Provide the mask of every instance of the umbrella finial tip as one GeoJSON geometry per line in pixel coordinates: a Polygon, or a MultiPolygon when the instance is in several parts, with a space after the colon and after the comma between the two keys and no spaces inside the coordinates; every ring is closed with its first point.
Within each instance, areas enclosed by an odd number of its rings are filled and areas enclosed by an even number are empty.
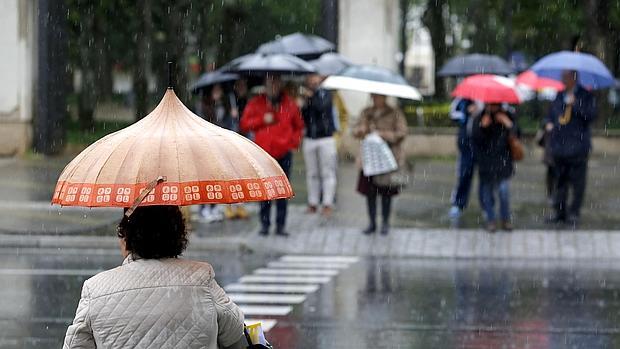
{"type": "Polygon", "coordinates": [[[173,83],[173,64],[172,60],[167,62],[168,66],[168,89],[172,89],[174,88],[173,83]]]}

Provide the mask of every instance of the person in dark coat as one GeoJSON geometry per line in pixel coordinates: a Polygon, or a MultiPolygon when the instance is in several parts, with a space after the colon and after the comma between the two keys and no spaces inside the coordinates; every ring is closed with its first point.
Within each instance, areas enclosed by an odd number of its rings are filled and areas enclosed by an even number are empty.
{"type": "Polygon", "coordinates": [[[331,92],[320,87],[323,77],[317,74],[312,74],[306,77],[306,87],[304,91],[304,104],[301,110],[305,126],[305,131],[302,148],[306,165],[306,177],[308,193],[308,213],[316,213],[318,205],[322,204],[322,215],[328,217],[332,214],[336,190],[337,154],[336,142],[334,136],[336,129],[333,114],[332,96],[331,92]]]}
{"type": "Polygon", "coordinates": [[[517,129],[514,121],[509,114],[498,104],[488,104],[483,113],[474,119],[472,127],[472,136],[474,148],[474,156],[479,169],[480,187],[480,201],[484,214],[486,223],[485,227],[489,232],[493,232],[497,229],[495,208],[495,199],[496,193],[499,198],[501,229],[508,231],[512,231],[510,204],[509,183],[514,171],[513,161],[508,142],[509,134],[517,135],[517,129]]]}
{"type": "Polygon", "coordinates": [[[450,218],[454,220],[458,220],[467,205],[475,168],[473,148],[471,140],[471,123],[475,117],[485,108],[483,104],[469,99],[457,98],[451,104],[450,118],[458,124],[457,146],[459,153],[457,164],[457,182],[451,196],[451,201],[452,205],[449,214],[450,218]]]}
{"type": "Polygon", "coordinates": [[[566,222],[574,227],[579,224],[580,212],[583,201],[586,185],[587,163],[591,147],[591,137],[590,124],[597,117],[596,101],[594,96],[582,86],[577,83],[578,72],[573,71],[564,71],[561,77],[566,88],[563,92],[559,93],[550,108],[546,121],[546,128],[550,130],[550,147],[556,173],[556,185],[554,193],[554,213],[547,221],[551,223],[566,222]],[[569,187],[572,192],[572,200],[570,204],[567,203],[569,187]]]}

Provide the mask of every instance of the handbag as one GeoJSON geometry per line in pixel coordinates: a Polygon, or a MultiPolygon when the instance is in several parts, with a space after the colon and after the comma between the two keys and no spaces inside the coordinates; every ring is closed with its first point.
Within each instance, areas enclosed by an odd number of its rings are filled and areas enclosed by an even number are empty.
{"type": "Polygon", "coordinates": [[[398,169],[398,165],[394,156],[388,144],[375,132],[371,132],[362,140],[361,147],[361,156],[363,175],[369,177],[393,172],[398,169]]]}
{"type": "Polygon", "coordinates": [[[376,187],[389,187],[401,189],[408,186],[413,172],[413,165],[407,161],[403,166],[399,166],[397,170],[389,173],[373,176],[371,180],[376,187]]]}
{"type": "Polygon", "coordinates": [[[507,136],[507,140],[510,152],[513,160],[516,161],[521,161],[524,157],[524,148],[522,143],[517,136],[511,133],[507,136]]]}
{"type": "Polygon", "coordinates": [[[247,349],[273,349],[273,347],[264,337],[262,329],[259,324],[249,325],[244,325],[244,335],[248,344],[247,349]],[[253,343],[252,337],[248,328],[249,326],[251,331],[257,331],[258,343],[253,343]]]}

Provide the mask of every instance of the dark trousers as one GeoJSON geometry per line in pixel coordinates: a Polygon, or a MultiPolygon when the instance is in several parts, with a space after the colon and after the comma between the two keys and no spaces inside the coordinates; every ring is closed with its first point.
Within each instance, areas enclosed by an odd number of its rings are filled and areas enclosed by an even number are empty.
{"type": "Polygon", "coordinates": [[[475,161],[472,147],[465,145],[459,147],[459,156],[457,164],[457,184],[452,194],[452,205],[459,207],[462,211],[467,205],[474,173],[475,161]]]}
{"type": "MultiPolygon", "coordinates": [[[[276,202],[276,224],[278,228],[283,228],[286,222],[287,210],[288,199],[277,199],[276,202]]],[[[271,211],[272,201],[264,201],[260,203],[260,217],[261,223],[263,228],[268,229],[271,223],[270,217],[271,215],[271,211]]],[[[285,174],[289,177],[290,172],[292,164],[292,152],[289,152],[281,158],[277,160],[279,164],[282,168],[285,174]]]]}
{"type": "Polygon", "coordinates": [[[392,196],[388,195],[380,195],[375,191],[371,191],[366,195],[367,199],[367,206],[370,223],[370,227],[376,227],[377,203],[377,196],[380,196],[381,200],[382,216],[382,224],[385,226],[389,226],[389,219],[391,211],[392,196]]]}
{"type": "Polygon", "coordinates": [[[557,217],[564,220],[567,216],[579,217],[585,191],[587,171],[587,157],[581,157],[561,158],[555,157],[554,164],[556,184],[554,195],[554,204],[557,217]],[[572,201],[568,205],[568,194],[570,188],[572,195],[572,201]]]}

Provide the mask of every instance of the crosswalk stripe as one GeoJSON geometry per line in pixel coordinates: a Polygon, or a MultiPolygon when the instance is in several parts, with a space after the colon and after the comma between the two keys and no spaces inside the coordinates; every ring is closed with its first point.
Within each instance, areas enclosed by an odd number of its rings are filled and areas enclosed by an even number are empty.
{"type": "Polygon", "coordinates": [[[292,261],[272,261],[267,264],[267,267],[274,268],[286,268],[305,269],[309,268],[318,269],[337,269],[335,270],[344,269],[350,267],[350,265],[346,263],[312,263],[292,261]]]}
{"type": "Polygon", "coordinates": [[[311,284],[307,285],[292,285],[288,284],[284,285],[280,284],[259,284],[233,283],[235,284],[230,284],[223,288],[228,292],[250,292],[273,293],[288,293],[293,294],[297,293],[306,294],[315,292],[319,289],[319,285],[315,285],[311,284]]]}
{"type": "Polygon", "coordinates": [[[281,261],[292,262],[302,262],[323,263],[357,263],[360,259],[356,257],[334,256],[294,256],[288,255],[286,256],[282,256],[281,261]]]}
{"type": "Polygon", "coordinates": [[[261,275],[287,275],[310,276],[334,276],[338,274],[338,270],[322,269],[285,269],[259,268],[254,271],[254,274],[261,275]]]}
{"type": "Polygon", "coordinates": [[[228,297],[237,304],[300,304],[307,298],[303,295],[279,294],[265,294],[227,293],[228,297]]]}
{"type": "Polygon", "coordinates": [[[243,283],[273,283],[296,284],[305,284],[326,283],[330,281],[330,277],[316,276],[287,276],[265,275],[248,275],[240,278],[239,281],[243,283]]]}
{"type": "Polygon", "coordinates": [[[264,316],[284,316],[288,314],[292,311],[292,306],[285,306],[263,305],[239,305],[239,307],[244,314],[244,315],[249,316],[261,315],[264,316]]]}
{"type": "Polygon", "coordinates": [[[280,261],[310,262],[319,263],[355,263],[359,261],[359,257],[339,256],[321,256],[299,255],[286,255],[282,257],[281,256],[280,261]]]}
{"type": "Polygon", "coordinates": [[[245,318],[245,324],[247,325],[251,325],[260,321],[263,332],[267,332],[273,328],[276,324],[278,320],[271,319],[267,319],[249,318],[251,319],[245,318]]]}

